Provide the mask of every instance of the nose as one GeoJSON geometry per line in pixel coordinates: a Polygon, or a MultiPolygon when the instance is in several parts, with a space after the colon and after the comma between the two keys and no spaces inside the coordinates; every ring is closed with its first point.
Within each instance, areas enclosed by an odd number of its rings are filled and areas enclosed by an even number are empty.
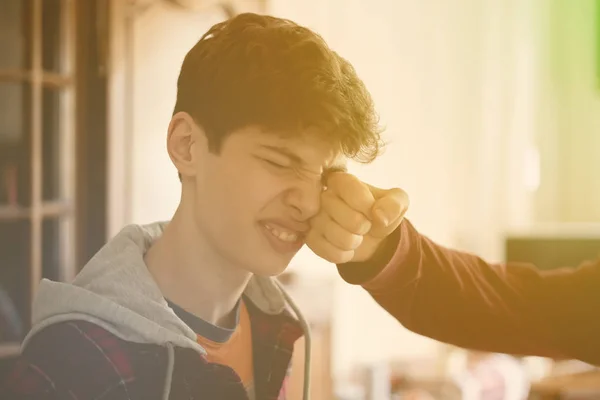
{"type": "Polygon", "coordinates": [[[286,195],[286,205],[293,209],[293,218],[299,221],[306,221],[314,216],[319,212],[322,187],[321,182],[316,183],[313,181],[303,181],[297,183],[295,186],[289,189],[286,195]]]}

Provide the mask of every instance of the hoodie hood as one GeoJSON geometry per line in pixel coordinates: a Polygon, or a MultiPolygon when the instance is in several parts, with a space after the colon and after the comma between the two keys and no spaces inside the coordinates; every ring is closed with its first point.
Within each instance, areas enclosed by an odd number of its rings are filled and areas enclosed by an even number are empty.
{"type": "MultiPolygon", "coordinates": [[[[150,245],[161,235],[166,223],[156,223],[147,226],[132,225],[125,228],[96,254],[81,271],[72,283],[55,282],[44,279],[39,286],[33,306],[32,328],[23,343],[23,349],[35,334],[50,325],[69,320],[85,320],[102,327],[118,337],[131,342],[159,344],[171,348],[175,346],[194,349],[202,355],[206,351],[197,343],[195,332],[182,321],[169,306],[147,268],[143,258],[150,245]]],[[[292,308],[307,336],[308,326],[289,297],[273,278],[254,276],[250,281],[244,294],[262,311],[268,314],[279,314],[288,306],[292,308]]]]}

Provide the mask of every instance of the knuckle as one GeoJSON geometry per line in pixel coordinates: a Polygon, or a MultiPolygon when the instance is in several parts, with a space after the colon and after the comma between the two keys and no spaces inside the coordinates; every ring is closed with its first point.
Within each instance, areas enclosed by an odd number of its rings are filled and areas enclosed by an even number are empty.
{"type": "Polygon", "coordinates": [[[410,203],[410,199],[407,193],[403,190],[399,188],[394,188],[390,190],[390,191],[393,196],[394,197],[398,199],[400,203],[404,208],[408,207],[410,203]]]}
{"type": "Polygon", "coordinates": [[[349,227],[353,233],[358,234],[362,234],[365,229],[365,227],[368,223],[367,219],[361,214],[357,213],[353,213],[348,222],[349,226],[349,227]]]}
{"type": "Polygon", "coordinates": [[[349,262],[352,258],[354,253],[353,251],[336,251],[330,259],[330,261],[336,264],[341,264],[349,262]]]}
{"type": "Polygon", "coordinates": [[[344,181],[345,177],[346,177],[347,173],[342,171],[331,172],[327,177],[327,187],[330,188],[334,187],[344,181]]]}
{"type": "Polygon", "coordinates": [[[343,176],[341,176],[342,181],[346,183],[347,184],[355,185],[357,184],[362,185],[362,181],[359,178],[352,174],[348,173],[344,173],[343,176]]]}
{"type": "Polygon", "coordinates": [[[328,187],[336,189],[353,190],[363,183],[355,176],[349,173],[345,172],[336,172],[331,175],[330,181],[329,179],[328,183],[328,187]]]}
{"type": "Polygon", "coordinates": [[[350,233],[351,232],[346,232],[342,235],[338,235],[335,241],[335,245],[343,250],[348,251],[356,249],[362,241],[362,236],[350,233]]]}

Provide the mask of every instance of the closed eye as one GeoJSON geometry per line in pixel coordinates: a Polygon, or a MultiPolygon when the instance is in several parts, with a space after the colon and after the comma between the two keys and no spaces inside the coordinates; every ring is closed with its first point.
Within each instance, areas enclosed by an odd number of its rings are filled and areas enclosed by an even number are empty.
{"type": "Polygon", "coordinates": [[[306,179],[313,180],[316,176],[318,185],[323,189],[325,185],[326,176],[320,173],[318,174],[308,170],[300,168],[294,165],[289,165],[276,162],[266,158],[260,158],[260,159],[275,169],[283,172],[281,173],[288,173],[292,172],[300,178],[306,180],[306,179]]]}
{"type": "Polygon", "coordinates": [[[280,164],[276,162],[267,159],[263,159],[265,162],[274,167],[278,169],[289,169],[290,167],[286,165],[280,164]]]}

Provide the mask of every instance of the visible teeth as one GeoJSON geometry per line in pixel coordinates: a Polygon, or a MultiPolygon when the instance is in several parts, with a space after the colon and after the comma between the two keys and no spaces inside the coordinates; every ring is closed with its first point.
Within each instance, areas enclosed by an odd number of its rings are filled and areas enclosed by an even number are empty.
{"type": "Polygon", "coordinates": [[[266,225],[266,227],[274,236],[283,241],[290,242],[294,242],[298,240],[298,235],[292,232],[280,231],[278,229],[270,227],[271,226],[266,225]]]}

